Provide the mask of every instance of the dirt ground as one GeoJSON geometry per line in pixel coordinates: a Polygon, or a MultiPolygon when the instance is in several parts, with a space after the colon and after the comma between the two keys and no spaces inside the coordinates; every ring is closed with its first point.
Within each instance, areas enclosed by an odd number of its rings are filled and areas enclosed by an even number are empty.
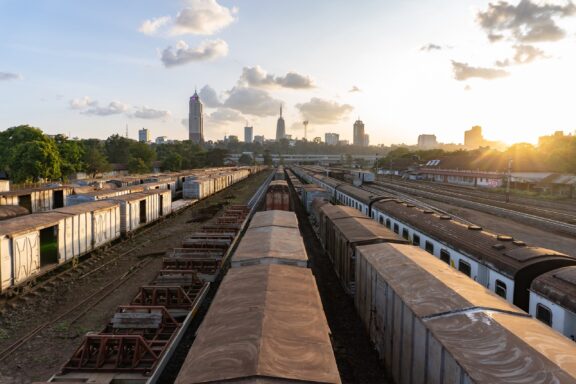
{"type": "Polygon", "coordinates": [[[466,208],[456,207],[452,205],[426,199],[419,199],[426,203],[439,208],[454,215],[458,216],[476,224],[493,233],[511,235],[516,239],[525,241],[528,244],[542,247],[554,250],[574,256],[576,256],[576,239],[572,237],[562,235],[550,232],[511,220],[466,208]]]}
{"type": "Polygon", "coordinates": [[[118,305],[128,304],[138,291],[139,287],[151,281],[161,266],[163,254],[168,249],[179,246],[186,234],[192,232],[214,219],[217,215],[204,222],[193,222],[192,218],[197,217],[200,210],[214,204],[225,202],[232,204],[245,204],[265,179],[268,173],[262,172],[183,211],[155,225],[149,230],[144,229],[141,233],[104,251],[106,255],[94,268],[107,262],[113,258],[134,248],[132,252],[119,258],[96,272],[88,275],[81,279],[66,279],[44,292],[24,301],[20,301],[12,308],[3,308],[0,312],[0,352],[20,338],[39,326],[57,317],[95,294],[93,298],[84,302],[74,312],[41,331],[34,337],[0,363],[0,383],[29,383],[48,379],[61,368],[79,346],[85,333],[91,331],[99,331],[106,325],[118,305]],[[114,291],[99,289],[108,284],[112,287],[119,285],[114,291]],[[87,309],[86,315],[79,313],[87,309]]]}
{"type": "MultiPolygon", "coordinates": [[[[341,378],[343,383],[367,384],[388,383],[383,365],[373,347],[356,311],[352,297],[346,294],[336,275],[331,263],[314,232],[305,212],[301,204],[294,204],[303,238],[311,263],[311,268],[315,276],[325,312],[332,334],[332,342],[341,378]]],[[[295,200],[295,194],[290,197],[295,200]]]]}

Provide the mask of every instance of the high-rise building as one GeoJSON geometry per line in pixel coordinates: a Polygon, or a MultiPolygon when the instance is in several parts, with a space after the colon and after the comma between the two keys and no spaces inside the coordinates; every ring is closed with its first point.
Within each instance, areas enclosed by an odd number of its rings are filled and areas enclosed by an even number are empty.
{"type": "Polygon", "coordinates": [[[325,143],[328,145],[337,145],[339,141],[339,134],[335,133],[325,133],[325,143]]]}
{"type": "Polygon", "coordinates": [[[464,132],[464,145],[468,148],[475,149],[484,145],[485,141],[482,134],[482,128],[479,126],[474,126],[469,130],[464,132]]]}
{"type": "Polygon", "coordinates": [[[364,141],[363,145],[367,147],[368,145],[369,147],[369,134],[364,134],[364,141]]]}
{"type": "Polygon", "coordinates": [[[437,139],[435,135],[431,134],[422,134],[418,136],[418,142],[417,147],[421,149],[433,149],[437,147],[438,145],[437,139]]]}
{"type": "Polygon", "coordinates": [[[194,95],[190,98],[189,103],[189,140],[197,144],[201,144],[204,142],[203,129],[203,106],[196,91],[195,91],[194,95]]]}
{"type": "Polygon", "coordinates": [[[165,144],[169,141],[168,140],[167,136],[160,136],[156,138],[155,143],[159,145],[165,144]]]}
{"type": "Polygon", "coordinates": [[[254,138],[254,142],[257,143],[263,144],[265,140],[265,139],[264,135],[255,135],[254,138]]]}
{"type": "Polygon", "coordinates": [[[245,143],[252,143],[253,139],[253,127],[249,126],[245,126],[244,129],[244,139],[245,143]]]}
{"type": "Polygon", "coordinates": [[[280,115],[277,121],[276,136],[276,141],[278,141],[284,138],[285,138],[286,134],[285,127],[285,122],[282,116],[282,106],[280,106],[280,115]]]}
{"type": "Polygon", "coordinates": [[[147,143],[151,141],[151,135],[149,130],[145,128],[143,128],[138,131],[139,142],[147,143]]]}
{"type": "Polygon", "coordinates": [[[353,126],[353,143],[354,145],[363,146],[365,141],[364,124],[360,119],[356,120],[353,126]]]}

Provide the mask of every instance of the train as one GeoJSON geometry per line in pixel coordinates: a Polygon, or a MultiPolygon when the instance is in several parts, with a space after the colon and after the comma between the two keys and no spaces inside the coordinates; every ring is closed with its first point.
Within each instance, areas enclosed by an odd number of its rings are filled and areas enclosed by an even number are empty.
{"type": "Polygon", "coordinates": [[[270,184],[267,190],[265,202],[266,210],[281,210],[290,211],[291,207],[289,191],[288,184],[285,180],[273,180],[270,184]]]}
{"type": "Polygon", "coordinates": [[[369,217],[461,272],[491,291],[500,296],[571,339],[576,336],[576,304],[573,298],[576,291],[576,257],[552,250],[531,246],[522,241],[504,234],[493,234],[476,225],[462,223],[448,215],[421,208],[392,196],[379,195],[318,173],[316,168],[300,167],[293,167],[293,171],[306,182],[313,183],[325,189],[329,196],[327,200],[349,206],[369,217]]]}
{"type": "Polygon", "coordinates": [[[316,200],[312,205],[314,211],[309,217],[316,233],[343,287],[353,296],[354,305],[392,383],[571,383],[576,382],[576,345],[571,341],[495,293],[487,289],[393,231],[379,224],[355,208],[333,204],[327,201],[316,200]]]}
{"type": "MultiPolygon", "coordinates": [[[[67,200],[70,204],[62,207],[8,218],[0,223],[0,295],[9,295],[17,292],[41,276],[63,264],[94,251],[124,237],[129,237],[141,228],[171,214],[172,206],[173,190],[168,188],[169,183],[165,182],[159,184],[152,182],[143,184],[129,185],[120,188],[68,195],[67,200]]],[[[210,196],[264,168],[260,166],[239,169],[219,170],[213,174],[219,180],[218,187],[211,190],[210,196]]],[[[209,170],[197,170],[197,174],[209,174],[209,170]]],[[[186,181],[179,178],[181,185],[186,181]]],[[[201,198],[209,197],[202,194],[201,198]]],[[[187,205],[177,205],[182,208],[187,205]]]]}
{"type": "Polygon", "coordinates": [[[307,255],[299,232],[297,219],[294,213],[280,210],[273,210],[256,213],[231,259],[231,268],[225,276],[205,317],[175,382],[179,384],[236,382],[249,383],[315,383],[336,384],[341,382],[330,338],[330,331],[324,312],[315,279],[310,270],[299,260],[307,260],[307,255]],[[281,243],[290,238],[290,244],[281,243]]]}

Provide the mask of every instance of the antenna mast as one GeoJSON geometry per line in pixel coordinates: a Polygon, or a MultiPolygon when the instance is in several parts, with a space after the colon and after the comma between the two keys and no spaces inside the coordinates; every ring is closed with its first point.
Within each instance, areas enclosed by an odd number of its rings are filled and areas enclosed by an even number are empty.
{"type": "Polygon", "coordinates": [[[309,122],[310,121],[306,120],[304,122],[303,120],[304,130],[304,136],[307,141],[307,127],[309,122]]]}

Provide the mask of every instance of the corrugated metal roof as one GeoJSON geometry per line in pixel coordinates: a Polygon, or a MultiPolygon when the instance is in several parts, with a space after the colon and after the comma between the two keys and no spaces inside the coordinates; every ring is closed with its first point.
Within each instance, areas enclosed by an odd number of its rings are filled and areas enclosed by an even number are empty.
{"type": "Polygon", "coordinates": [[[249,228],[253,228],[275,226],[281,227],[298,228],[298,221],[296,216],[294,212],[285,211],[281,210],[272,210],[268,211],[257,212],[254,216],[251,221],[249,228]]]}
{"type": "Polygon", "coordinates": [[[363,217],[358,217],[344,218],[334,221],[334,224],[346,240],[351,243],[359,243],[369,241],[381,241],[401,243],[406,243],[407,241],[385,227],[371,219],[365,216],[363,217]]]}
{"type": "Polygon", "coordinates": [[[57,225],[59,221],[69,217],[68,215],[52,212],[46,212],[44,213],[38,213],[26,215],[5,220],[0,225],[0,235],[9,235],[27,232],[31,232],[35,230],[57,225]]]}
{"type": "Polygon", "coordinates": [[[197,336],[176,380],[176,384],[209,383],[220,382],[224,380],[248,380],[253,383],[256,378],[293,380],[311,383],[341,383],[329,336],[330,332],[314,278],[310,270],[297,267],[270,265],[238,268],[230,270],[224,279],[199,330],[197,336]]]}
{"type": "Polygon", "coordinates": [[[241,241],[232,258],[232,261],[242,261],[266,258],[285,259],[299,261],[307,261],[308,259],[304,244],[298,228],[286,228],[273,226],[271,227],[263,227],[248,229],[241,241]]]}

